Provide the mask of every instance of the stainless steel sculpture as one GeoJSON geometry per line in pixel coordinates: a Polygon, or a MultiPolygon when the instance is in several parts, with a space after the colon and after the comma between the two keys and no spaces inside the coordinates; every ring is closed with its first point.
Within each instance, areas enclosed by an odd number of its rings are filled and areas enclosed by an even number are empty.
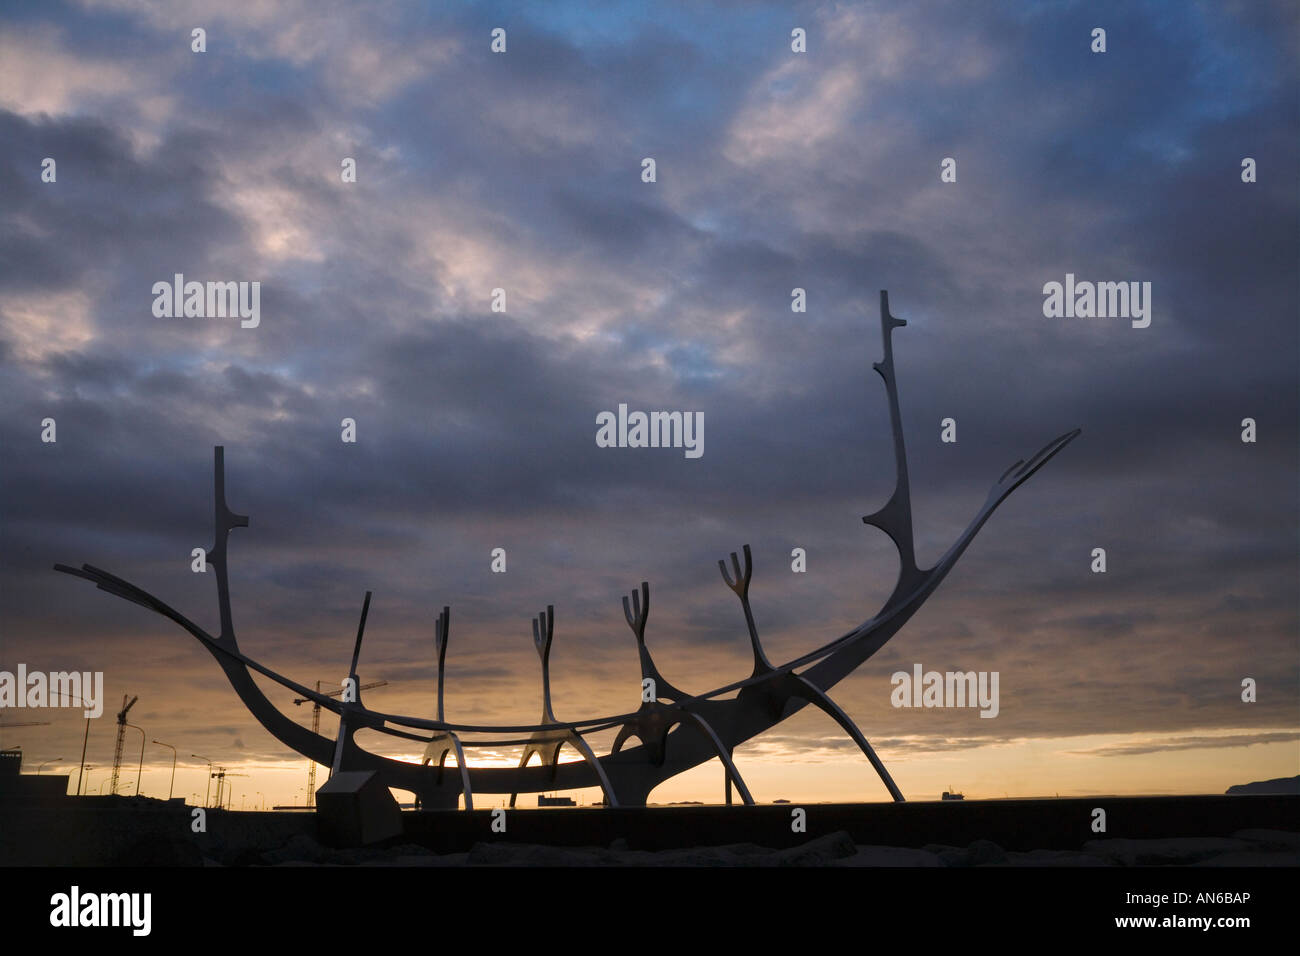
{"type": "MultiPolygon", "coordinates": [[[[444,667],[450,611],[444,607],[436,626],[439,677],[436,719],[387,714],[364,706],[357,691],[352,701],[327,697],[266,668],[239,651],[229,601],[227,539],[232,528],[248,526],[248,517],[231,512],[225,499],[223,447],[215,448],[215,543],[207,558],[215,573],[221,629],[215,637],[149,593],[108,572],[89,565],[54,568],[89,580],[102,589],[172,619],[211,651],[244,704],[274,737],[313,761],[341,770],[375,771],[385,786],[412,792],[425,808],[456,808],[462,794],[469,809],[475,793],[510,794],[512,806],[518,793],[600,786],[609,806],[643,806],[652,789],[667,779],[717,756],[726,770],[728,803],[733,782],[746,805],[754,802],[731,758],[735,748],[812,703],[832,717],[857,744],[897,802],[904,798],[870,744],[850,718],[828,697],[826,692],[885,644],[939,585],[997,506],[1077,435],[1077,428],[1051,441],[1027,461],[1015,461],[993,485],[982,508],[936,566],[924,571],[915,564],[909,483],[892,347],[892,331],[907,323],[890,315],[887,292],[881,291],[883,361],[872,365],[884,380],[888,396],[896,466],[896,488],[885,506],[862,520],[888,534],[901,558],[898,580],[880,612],[848,633],[781,666],[771,665],[762,648],[748,596],[753,564],[748,544],[743,549],[743,562],[732,552],[732,574],[720,560],[723,580],[741,601],[755,660],[750,677],[701,694],[690,694],[669,683],[657,669],[644,640],[650,602],[647,582],[623,601],[625,616],[636,640],[644,686],[652,688],[635,712],[573,721],[558,720],[551,706],[549,656],[554,626],[553,606],[533,620],[534,640],[542,665],[542,713],[539,723],[528,725],[471,725],[446,722],[443,707],[444,667]],[[279,711],[255,684],[254,671],[339,715],[339,733],[334,741],[304,728],[279,711]],[[420,764],[373,754],[354,743],[354,735],[363,728],[427,745],[420,764]],[[472,767],[465,758],[465,747],[524,746],[519,768],[472,767]],[[588,734],[618,728],[611,752],[598,758],[584,739],[588,734]],[[578,750],[583,760],[560,764],[558,757],[565,743],[578,750]],[[444,773],[447,754],[455,754],[459,774],[444,773]],[[527,734],[524,738],[477,739],[498,734],[527,734]],[[541,766],[525,765],[534,752],[541,758],[541,766]],[[633,737],[641,743],[624,750],[633,737]]],[[[357,665],[370,598],[367,591],[349,672],[353,687],[358,687],[357,665]]]]}

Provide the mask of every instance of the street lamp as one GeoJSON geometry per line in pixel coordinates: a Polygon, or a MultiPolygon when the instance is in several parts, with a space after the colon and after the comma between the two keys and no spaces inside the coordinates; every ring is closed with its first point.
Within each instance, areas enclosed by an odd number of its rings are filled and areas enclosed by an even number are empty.
{"type": "Polygon", "coordinates": [[[171,782],[169,786],[169,795],[168,800],[171,801],[174,790],[174,778],[177,755],[176,748],[171,745],[155,739],[151,742],[166,747],[173,750],[173,762],[171,774],[171,782]]]}
{"type": "Polygon", "coordinates": [[[90,723],[90,718],[86,718],[86,724],[83,739],[83,748],[81,756],[81,766],[79,771],[77,796],[82,795],[82,778],[86,769],[85,762],[86,752],[88,741],[88,734],[90,723]]]}
{"type": "Polygon", "coordinates": [[[39,776],[44,766],[50,763],[61,761],[63,758],[61,757],[51,759],[42,763],[38,766],[37,775],[39,776]]]}
{"type": "Polygon", "coordinates": [[[211,771],[212,771],[213,763],[209,758],[196,754],[191,754],[191,756],[207,762],[209,771],[207,785],[205,788],[204,807],[208,807],[208,795],[210,791],[211,771]]]}
{"type": "Polygon", "coordinates": [[[146,740],[146,735],[144,730],[137,726],[128,723],[123,725],[141,731],[142,739],[140,757],[137,775],[137,780],[136,795],[139,796],[142,771],[143,757],[146,740]]]}
{"type": "MultiPolygon", "coordinates": [[[[83,736],[83,748],[81,756],[77,790],[77,796],[82,795],[82,780],[88,768],[85,763],[86,752],[87,748],[89,727],[91,718],[87,716],[85,730],[83,736]]],[[[88,706],[82,699],[73,695],[59,693],[59,697],[66,697],[70,700],[74,700],[83,708],[88,706]]]]}

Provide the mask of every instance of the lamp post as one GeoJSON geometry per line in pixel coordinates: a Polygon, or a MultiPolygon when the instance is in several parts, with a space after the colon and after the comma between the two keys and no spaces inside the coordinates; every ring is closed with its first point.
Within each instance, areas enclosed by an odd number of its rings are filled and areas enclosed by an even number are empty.
{"type": "Polygon", "coordinates": [[[86,732],[82,736],[82,769],[77,771],[77,796],[81,796],[81,782],[82,774],[86,774],[86,744],[90,742],[90,718],[86,717],[86,732]]]}
{"type": "Polygon", "coordinates": [[[38,765],[37,775],[39,776],[44,766],[50,763],[61,761],[64,758],[58,757],[44,762],[38,765]]]}
{"type": "Polygon", "coordinates": [[[166,747],[173,750],[173,761],[171,773],[171,782],[169,786],[169,795],[168,800],[171,801],[174,790],[174,778],[177,756],[176,748],[171,745],[155,739],[151,742],[166,747]]]}
{"type": "Polygon", "coordinates": [[[208,807],[208,795],[210,791],[210,787],[211,775],[213,764],[209,758],[196,754],[192,754],[191,756],[207,762],[209,772],[208,777],[207,785],[205,788],[204,803],[204,807],[208,807]]]}
{"type": "MultiPolygon", "coordinates": [[[[85,763],[88,740],[88,735],[91,718],[87,716],[85,730],[83,736],[83,748],[81,756],[79,773],[78,777],[77,794],[78,796],[82,795],[82,781],[86,771],[89,769],[85,763]]],[[[81,706],[85,707],[87,706],[83,700],[73,695],[64,694],[60,694],[61,697],[66,697],[70,700],[75,701],[81,706]]]]}
{"type": "Polygon", "coordinates": [[[140,786],[142,773],[143,755],[147,736],[144,730],[140,727],[128,723],[124,725],[137,730],[142,734],[140,757],[137,775],[137,780],[136,795],[138,796],[140,792],[140,786]]]}

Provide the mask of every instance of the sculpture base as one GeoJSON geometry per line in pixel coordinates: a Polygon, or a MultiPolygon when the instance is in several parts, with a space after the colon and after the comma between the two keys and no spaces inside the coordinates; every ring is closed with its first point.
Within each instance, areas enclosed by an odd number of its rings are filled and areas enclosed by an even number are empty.
{"type": "Polygon", "coordinates": [[[316,793],[318,829],[322,843],[336,847],[355,847],[373,844],[402,834],[403,826],[400,808],[388,788],[383,785],[374,771],[344,771],[335,774],[316,793]]]}

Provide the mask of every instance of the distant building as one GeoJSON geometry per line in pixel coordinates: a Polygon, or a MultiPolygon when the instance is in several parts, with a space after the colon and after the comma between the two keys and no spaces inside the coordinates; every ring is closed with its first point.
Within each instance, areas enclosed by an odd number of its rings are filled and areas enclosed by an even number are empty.
{"type": "Polygon", "coordinates": [[[39,804],[62,801],[66,798],[69,779],[67,775],[48,774],[43,776],[34,774],[21,775],[22,757],[21,748],[0,750],[0,803],[20,803],[39,804]]]}
{"type": "Polygon", "coordinates": [[[577,806],[576,802],[573,798],[565,796],[553,796],[539,795],[537,799],[537,806],[542,807],[549,806],[553,807],[557,806],[572,807],[577,806]]]}
{"type": "Polygon", "coordinates": [[[22,760],[22,752],[21,748],[0,750],[0,778],[16,778],[20,775],[22,760]]]}

